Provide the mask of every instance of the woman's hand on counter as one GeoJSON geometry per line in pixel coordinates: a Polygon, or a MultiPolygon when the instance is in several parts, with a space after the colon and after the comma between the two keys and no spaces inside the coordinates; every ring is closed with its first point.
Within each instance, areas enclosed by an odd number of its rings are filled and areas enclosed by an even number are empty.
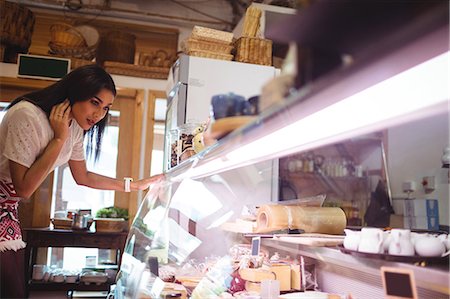
{"type": "Polygon", "coordinates": [[[145,190],[149,188],[150,186],[151,185],[156,183],[164,179],[166,175],[162,174],[158,174],[158,175],[151,176],[151,177],[135,181],[131,183],[131,189],[136,191],[139,190],[145,190]]]}

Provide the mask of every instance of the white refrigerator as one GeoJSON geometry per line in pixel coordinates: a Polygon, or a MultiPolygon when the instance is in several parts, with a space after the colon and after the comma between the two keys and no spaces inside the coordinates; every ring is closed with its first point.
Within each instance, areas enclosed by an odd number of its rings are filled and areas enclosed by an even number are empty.
{"type": "MultiPolygon", "coordinates": [[[[166,116],[166,138],[170,131],[186,123],[195,122],[205,122],[210,115],[210,104],[212,96],[231,92],[248,98],[261,94],[261,87],[276,76],[276,69],[271,66],[267,66],[204,58],[182,55],[172,67],[168,80],[167,98],[168,102],[166,116]]],[[[278,199],[278,160],[270,161],[265,161],[256,165],[246,166],[245,173],[253,173],[258,179],[267,182],[259,187],[259,197],[269,201],[278,199]]],[[[165,138],[165,160],[164,170],[168,169],[168,156],[171,150],[170,142],[165,138]]],[[[240,179],[239,174],[228,179],[240,179]]]]}
{"type": "Polygon", "coordinates": [[[166,132],[188,122],[205,122],[210,114],[210,107],[211,97],[218,94],[223,94],[232,92],[243,96],[247,98],[260,94],[262,86],[275,76],[275,68],[271,66],[267,66],[205,58],[182,55],[171,69],[168,80],[167,97],[168,104],[166,118],[166,132]]]}

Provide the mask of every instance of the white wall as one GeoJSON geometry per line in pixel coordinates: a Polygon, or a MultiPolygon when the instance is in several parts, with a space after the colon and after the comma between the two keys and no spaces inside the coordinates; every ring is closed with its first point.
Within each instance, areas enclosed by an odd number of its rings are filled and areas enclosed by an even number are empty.
{"type": "Polygon", "coordinates": [[[390,129],[388,135],[388,147],[387,145],[388,166],[391,183],[392,193],[394,197],[407,197],[402,188],[402,182],[407,181],[414,181],[417,186],[417,190],[411,195],[416,198],[435,198],[439,199],[440,219],[440,224],[449,225],[449,186],[448,169],[442,169],[441,158],[445,147],[449,142],[449,116],[448,111],[443,111],[441,115],[411,123],[406,124],[390,129]],[[424,191],[421,183],[424,176],[435,176],[436,191],[426,194],[424,191]]]}

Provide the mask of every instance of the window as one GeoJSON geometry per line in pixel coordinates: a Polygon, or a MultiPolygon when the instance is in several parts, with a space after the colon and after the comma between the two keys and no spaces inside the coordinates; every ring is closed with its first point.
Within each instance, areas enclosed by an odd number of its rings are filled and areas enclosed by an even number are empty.
{"type": "MultiPolygon", "coordinates": [[[[77,185],[72,176],[68,163],[56,169],[55,169],[53,197],[55,199],[52,204],[51,216],[53,217],[55,211],[64,210],[91,209],[94,218],[97,211],[102,208],[114,205],[114,191],[99,190],[77,185]]],[[[105,129],[103,137],[101,154],[99,160],[95,163],[93,158],[86,157],[86,162],[88,170],[93,170],[97,173],[111,177],[116,177],[116,165],[118,150],[119,122],[120,113],[117,111],[110,111],[110,119],[109,124],[105,129]]],[[[108,254],[109,250],[102,250],[90,248],[53,248],[49,248],[48,261],[48,265],[69,270],[76,270],[85,265],[86,257],[88,256],[98,258],[98,263],[105,262],[111,262],[108,254]],[[64,259],[64,256],[70,256],[70,259],[64,259]]]]}
{"type": "Polygon", "coordinates": [[[155,121],[153,132],[154,132],[154,138],[152,150],[152,157],[150,175],[155,175],[163,172],[164,148],[165,119],[166,109],[167,100],[162,98],[155,98],[155,113],[154,117],[155,121]]]}

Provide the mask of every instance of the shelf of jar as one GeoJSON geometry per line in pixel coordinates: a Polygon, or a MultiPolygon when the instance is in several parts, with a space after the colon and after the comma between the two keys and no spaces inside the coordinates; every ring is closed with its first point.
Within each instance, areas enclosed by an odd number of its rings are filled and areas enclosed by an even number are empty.
{"type": "Polygon", "coordinates": [[[331,176],[323,175],[318,172],[288,172],[284,174],[286,178],[310,179],[314,179],[316,180],[321,177],[328,178],[335,181],[363,181],[367,180],[367,176],[358,177],[356,176],[331,176]]]}

